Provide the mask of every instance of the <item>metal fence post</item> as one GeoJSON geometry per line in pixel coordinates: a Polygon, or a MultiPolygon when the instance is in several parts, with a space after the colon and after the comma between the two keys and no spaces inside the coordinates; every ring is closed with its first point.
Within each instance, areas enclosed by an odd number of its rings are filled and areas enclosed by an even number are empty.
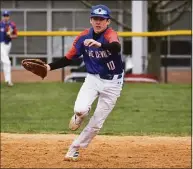
{"type": "MultiPolygon", "coordinates": [[[[168,77],[167,64],[164,65],[164,81],[167,85],[168,81],[168,77]]],[[[165,64],[166,62],[167,58],[167,54],[163,55],[166,57],[164,57],[165,59],[165,64]]]]}
{"type": "MultiPolygon", "coordinates": [[[[62,36],[62,55],[64,58],[64,36],[62,36]]],[[[64,76],[65,76],[64,72],[64,68],[62,68],[61,77],[62,75],[61,80],[63,83],[64,81],[64,76]]]]}
{"type": "MultiPolygon", "coordinates": [[[[167,54],[164,55],[165,62],[164,69],[164,83],[166,83],[167,85],[168,81],[168,72],[167,65],[168,67],[167,63],[167,60],[168,56],[167,58],[168,55],[168,51],[170,51],[169,47],[170,49],[170,47],[171,46],[167,45],[167,50],[168,48],[167,53],[167,54]]],[[[169,42],[167,37],[162,38],[166,41],[167,41],[167,44],[169,43],[171,42],[169,42]]]]}

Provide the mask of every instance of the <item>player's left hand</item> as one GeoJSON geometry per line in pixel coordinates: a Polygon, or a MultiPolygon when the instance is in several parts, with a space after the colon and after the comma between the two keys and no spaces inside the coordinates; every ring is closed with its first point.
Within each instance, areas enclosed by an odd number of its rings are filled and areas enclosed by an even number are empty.
{"type": "Polygon", "coordinates": [[[11,35],[11,32],[9,31],[5,33],[9,36],[11,35]]]}
{"type": "Polygon", "coordinates": [[[13,32],[13,30],[11,26],[9,26],[8,29],[9,30],[5,33],[9,36],[11,36],[11,35],[13,32]]]}
{"type": "Polygon", "coordinates": [[[98,42],[93,39],[87,39],[84,41],[84,45],[90,47],[94,47],[98,48],[101,47],[101,43],[98,42]]]}

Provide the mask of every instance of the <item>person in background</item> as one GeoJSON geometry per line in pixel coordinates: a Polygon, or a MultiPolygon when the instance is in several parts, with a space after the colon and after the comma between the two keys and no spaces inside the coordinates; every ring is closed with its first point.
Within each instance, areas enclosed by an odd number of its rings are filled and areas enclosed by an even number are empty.
{"type": "Polygon", "coordinates": [[[10,11],[5,10],[5,11],[2,12],[2,20],[0,22],[0,36],[1,54],[1,62],[3,65],[3,69],[5,80],[8,86],[13,86],[12,80],[11,77],[11,62],[9,58],[9,54],[12,46],[12,39],[17,38],[17,29],[16,24],[12,21],[10,19],[10,11]]]}

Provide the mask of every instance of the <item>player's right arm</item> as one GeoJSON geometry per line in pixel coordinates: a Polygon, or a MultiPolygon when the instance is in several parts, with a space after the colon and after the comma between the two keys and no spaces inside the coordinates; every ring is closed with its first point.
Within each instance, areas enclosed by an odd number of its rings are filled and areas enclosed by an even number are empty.
{"type": "Polygon", "coordinates": [[[82,32],[79,36],[76,37],[71,48],[65,55],[66,56],[63,56],[59,59],[54,62],[50,63],[45,66],[47,66],[47,70],[49,71],[65,67],[71,64],[72,63],[72,59],[76,58],[82,55],[82,47],[83,43],[82,38],[84,35],[88,34],[89,29],[86,29],[86,30],[82,32]]]}
{"type": "Polygon", "coordinates": [[[100,46],[104,49],[106,49],[113,53],[119,53],[121,51],[121,47],[117,33],[111,28],[109,28],[105,33],[104,38],[105,36],[105,39],[109,42],[105,44],[103,44],[100,46]]]}
{"type": "Polygon", "coordinates": [[[8,34],[11,39],[14,39],[18,37],[18,32],[16,24],[12,21],[10,24],[9,28],[10,30],[8,34]]]}

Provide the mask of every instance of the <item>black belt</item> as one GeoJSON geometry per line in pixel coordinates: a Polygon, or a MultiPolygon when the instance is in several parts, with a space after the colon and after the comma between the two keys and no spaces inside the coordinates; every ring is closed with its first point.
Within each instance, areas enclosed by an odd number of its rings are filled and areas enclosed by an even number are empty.
{"type": "Polygon", "coordinates": [[[122,74],[112,75],[114,74],[108,74],[106,75],[99,75],[101,79],[110,80],[114,79],[115,75],[117,80],[118,79],[122,78],[122,74]]]}

